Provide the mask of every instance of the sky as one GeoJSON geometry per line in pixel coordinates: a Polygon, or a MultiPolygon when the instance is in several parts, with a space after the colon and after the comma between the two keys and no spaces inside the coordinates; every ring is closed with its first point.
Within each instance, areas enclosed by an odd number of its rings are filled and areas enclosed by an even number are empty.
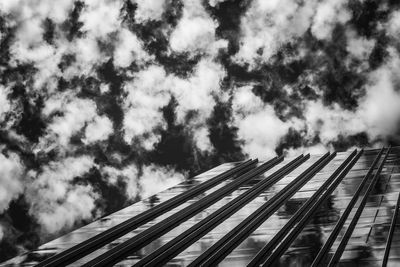
{"type": "Polygon", "coordinates": [[[305,152],[316,154],[336,150],[342,151],[357,147],[379,147],[383,145],[400,145],[400,2],[393,0],[168,0],[0,0],[0,262],[32,248],[94,220],[222,163],[253,158],[263,160],[282,154],[292,156],[305,152]]]}

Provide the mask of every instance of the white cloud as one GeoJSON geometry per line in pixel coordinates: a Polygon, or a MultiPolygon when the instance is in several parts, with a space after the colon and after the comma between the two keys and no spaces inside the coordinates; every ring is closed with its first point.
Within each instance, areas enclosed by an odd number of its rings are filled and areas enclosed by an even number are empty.
{"type": "Polygon", "coordinates": [[[347,32],[346,30],[347,40],[347,46],[346,48],[349,53],[355,57],[361,60],[367,61],[371,52],[375,45],[375,39],[367,39],[363,37],[357,35],[355,31],[348,30],[347,32]]]}
{"type": "Polygon", "coordinates": [[[69,91],[55,95],[48,99],[45,103],[42,113],[45,118],[49,119],[46,129],[46,135],[42,136],[39,143],[35,149],[36,152],[43,151],[48,151],[57,148],[60,152],[68,150],[73,148],[70,143],[71,137],[82,132],[82,141],[86,144],[88,144],[99,141],[106,140],[113,131],[113,125],[109,118],[105,116],[100,116],[97,112],[97,104],[92,100],[79,98],[69,91]],[[56,115],[53,113],[59,113],[56,115]]]}
{"type": "Polygon", "coordinates": [[[3,239],[4,233],[2,225],[0,223],[0,241],[3,239]]]}
{"type": "Polygon", "coordinates": [[[148,197],[177,184],[184,181],[184,175],[180,173],[176,172],[172,169],[170,169],[154,165],[143,166],[143,173],[139,181],[141,189],[141,194],[142,198],[148,197]]]}
{"type": "Polygon", "coordinates": [[[285,122],[281,121],[276,115],[272,106],[264,103],[256,96],[251,91],[252,86],[243,86],[245,87],[235,88],[232,106],[234,114],[234,122],[238,129],[238,134],[239,138],[244,140],[243,151],[251,157],[255,157],[264,158],[271,157],[276,155],[275,150],[281,139],[287,132],[290,126],[296,125],[293,121],[285,122]]]}
{"type": "Polygon", "coordinates": [[[22,193],[24,189],[24,185],[22,181],[22,176],[24,172],[24,167],[17,155],[13,153],[3,154],[3,151],[1,151],[0,156],[0,215],[8,208],[9,204],[12,200],[16,198],[22,193]]]}
{"type": "Polygon", "coordinates": [[[43,167],[41,172],[37,175],[33,172],[30,174],[34,179],[27,191],[26,197],[31,203],[30,213],[37,218],[39,223],[43,226],[44,230],[49,233],[54,233],[64,228],[69,228],[76,222],[83,219],[88,219],[92,217],[91,211],[96,207],[94,203],[98,195],[94,192],[90,186],[76,185],[72,183],[73,178],[85,174],[90,168],[94,166],[94,159],[87,156],[71,157],[55,162],[51,162],[47,165],[43,167]]]}
{"type": "Polygon", "coordinates": [[[201,127],[197,129],[194,129],[194,136],[193,136],[195,143],[197,147],[198,148],[203,151],[209,151],[213,148],[212,147],[209,137],[209,131],[207,127],[201,127]]]}
{"type": "Polygon", "coordinates": [[[1,123],[4,119],[5,114],[10,111],[11,107],[11,106],[8,99],[7,100],[8,95],[8,91],[5,87],[0,85],[0,121],[1,123]]]}
{"type": "Polygon", "coordinates": [[[241,29],[240,48],[237,54],[232,58],[237,62],[242,64],[248,63],[250,68],[254,68],[259,63],[267,62],[271,56],[275,54],[282,44],[292,41],[301,36],[311,27],[311,31],[317,38],[322,39],[330,38],[331,33],[336,23],[343,23],[350,19],[350,15],[346,7],[345,1],[328,0],[322,1],[311,0],[307,1],[276,0],[270,1],[254,0],[245,14],[241,19],[241,29]]]}
{"type": "Polygon", "coordinates": [[[138,172],[137,167],[133,164],[127,166],[122,169],[118,169],[110,166],[106,166],[101,169],[102,175],[106,176],[108,182],[114,185],[117,184],[119,178],[127,184],[126,191],[127,196],[131,199],[133,199],[137,197],[139,193],[138,184],[138,172]]]}
{"type": "Polygon", "coordinates": [[[366,126],[362,119],[358,118],[353,111],[343,110],[337,103],[330,107],[323,104],[321,100],[316,101],[310,101],[306,103],[305,116],[310,140],[315,135],[319,134],[322,144],[326,144],[337,139],[339,135],[353,135],[366,130],[366,126]]]}
{"type": "Polygon", "coordinates": [[[144,51],[142,42],[138,39],[136,35],[129,30],[124,28],[119,32],[119,40],[117,43],[114,53],[114,64],[118,67],[123,67],[121,68],[128,67],[135,59],[135,63],[139,64],[149,60],[153,58],[148,55],[146,51],[144,51]]]}
{"type": "Polygon", "coordinates": [[[205,10],[200,0],[189,0],[184,2],[183,15],[178,24],[172,33],[170,39],[170,45],[172,49],[177,52],[189,52],[193,54],[206,52],[212,54],[219,50],[218,49],[227,47],[227,40],[216,40],[215,35],[215,30],[218,25],[208,14],[205,10]]]}
{"type": "Polygon", "coordinates": [[[386,28],[389,35],[399,40],[400,28],[400,11],[395,11],[391,13],[390,18],[387,24],[386,28]]]}
{"type": "Polygon", "coordinates": [[[87,143],[93,143],[93,142],[106,140],[111,133],[112,135],[113,129],[113,125],[109,118],[105,116],[96,116],[93,121],[89,123],[85,130],[85,137],[84,142],[87,143]]]}
{"type": "Polygon", "coordinates": [[[60,145],[66,147],[69,145],[70,138],[84,127],[86,123],[92,121],[97,116],[96,109],[96,105],[94,101],[86,99],[77,98],[70,94],[66,93],[57,95],[47,100],[44,108],[43,113],[46,117],[57,111],[62,112],[62,116],[55,116],[51,122],[47,127],[48,136],[46,136],[44,141],[49,138],[56,142],[60,145]]]}
{"type": "Polygon", "coordinates": [[[301,147],[296,149],[292,148],[290,148],[285,151],[288,154],[286,155],[288,158],[293,157],[293,158],[299,156],[300,154],[304,154],[309,153],[312,155],[321,155],[329,151],[332,151],[332,148],[323,144],[318,144],[314,145],[305,147],[301,147]]]}
{"type": "Polygon", "coordinates": [[[392,51],[391,56],[391,61],[386,65],[371,74],[369,78],[370,80],[370,86],[367,87],[367,94],[362,100],[357,115],[362,118],[367,126],[367,131],[372,138],[383,137],[389,134],[394,134],[397,129],[400,122],[400,93],[398,89],[399,81],[397,76],[400,70],[400,57],[392,51]]]}
{"type": "Polygon", "coordinates": [[[81,13],[80,20],[83,24],[82,29],[83,31],[87,31],[90,36],[105,39],[108,34],[118,30],[120,25],[120,21],[119,17],[120,13],[120,10],[122,6],[121,1],[105,0],[100,1],[98,0],[85,0],[85,7],[81,13]]]}
{"type": "MultiPolygon", "coordinates": [[[[222,66],[207,58],[201,60],[196,66],[192,75],[185,79],[172,75],[167,75],[164,69],[159,66],[153,65],[142,71],[135,73],[135,78],[132,83],[127,83],[124,88],[128,95],[125,102],[124,131],[124,140],[129,143],[132,138],[146,134],[141,141],[146,149],[151,149],[154,143],[158,141],[159,137],[152,132],[155,127],[165,127],[165,123],[160,109],[168,103],[170,95],[174,95],[178,103],[176,110],[178,122],[185,123],[185,118],[189,111],[197,111],[197,117],[193,119],[192,124],[187,126],[192,129],[200,128],[211,114],[215,102],[213,96],[220,94],[220,82],[226,74],[222,66]]],[[[195,140],[201,148],[209,147],[209,143],[203,135],[196,135],[195,140]]]]}
{"type": "Polygon", "coordinates": [[[160,109],[168,103],[169,99],[169,94],[165,86],[166,73],[162,67],[153,65],[148,68],[135,74],[134,82],[126,83],[124,89],[128,94],[124,104],[125,115],[123,123],[124,125],[124,138],[127,143],[131,142],[132,138],[146,134],[148,135],[143,137],[142,144],[146,149],[151,149],[153,144],[160,138],[153,133],[154,128],[158,126],[163,127],[164,123],[161,111],[160,109]]]}
{"type": "Polygon", "coordinates": [[[34,17],[38,17],[42,19],[49,18],[53,20],[57,23],[63,22],[67,17],[69,12],[72,7],[74,0],[15,0],[13,1],[0,1],[0,10],[6,13],[11,13],[17,17],[21,20],[25,20],[29,25],[29,19],[34,17]]]}
{"type": "Polygon", "coordinates": [[[184,181],[184,175],[170,168],[158,166],[153,164],[147,166],[143,166],[141,176],[139,176],[140,173],[137,167],[133,163],[121,169],[113,168],[115,167],[106,166],[101,169],[102,174],[106,176],[109,183],[116,184],[119,179],[123,181],[127,184],[126,192],[129,198],[133,199],[139,195],[142,199],[148,197],[184,181]]]}
{"type": "Polygon", "coordinates": [[[164,14],[166,4],[166,0],[135,0],[136,4],[137,4],[137,8],[135,12],[135,20],[139,23],[143,23],[149,20],[160,20],[162,17],[163,12],[164,14]]]}
{"type": "Polygon", "coordinates": [[[226,74],[226,73],[222,66],[206,58],[201,60],[195,68],[193,75],[186,79],[176,78],[172,78],[170,87],[172,92],[178,100],[179,105],[177,109],[177,119],[182,122],[185,116],[189,110],[195,110],[199,112],[201,121],[204,121],[210,114],[215,103],[213,98],[213,94],[220,94],[220,83],[226,74]]]}
{"type": "Polygon", "coordinates": [[[349,10],[347,10],[346,5],[349,1],[341,0],[325,0],[320,3],[316,9],[316,13],[313,19],[313,24],[311,28],[313,35],[319,39],[330,39],[332,31],[336,23],[344,23],[348,21],[351,17],[349,10]]]}
{"type": "Polygon", "coordinates": [[[225,0],[209,0],[209,5],[213,7],[217,6],[221,3],[227,1],[225,0]]]}
{"type": "Polygon", "coordinates": [[[397,53],[393,49],[389,49],[391,56],[391,60],[385,65],[375,71],[368,74],[368,83],[366,87],[366,95],[359,99],[359,105],[355,111],[344,110],[339,105],[325,106],[320,100],[316,101],[310,101],[306,104],[305,115],[306,122],[309,134],[313,136],[318,133],[323,144],[337,140],[338,135],[348,136],[363,132],[367,133],[372,142],[391,134],[395,134],[400,118],[400,94],[397,88],[399,84],[397,74],[400,69],[400,59],[397,53]]]}
{"type": "Polygon", "coordinates": [[[271,1],[255,0],[251,5],[246,13],[241,19],[241,35],[239,52],[234,56],[234,60],[240,63],[249,63],[250,67],[254,67],[257,62],[265,62],[272,56],[283,43],[290,41],[295,37],[300,36],[309,28],[315,7],[316,1],[311,0],[300,4],[295,1],[286,0],[280,1],[271,1]]]}

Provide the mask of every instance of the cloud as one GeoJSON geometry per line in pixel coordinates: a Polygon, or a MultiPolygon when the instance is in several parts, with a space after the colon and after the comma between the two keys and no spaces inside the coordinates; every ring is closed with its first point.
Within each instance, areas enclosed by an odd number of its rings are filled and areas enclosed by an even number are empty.
{"type": "Polygon", "coordinates": [[[369,85],[367,88],[366,96],[361,99],[361,103],[357,115],[365,122],[368,133],[373,139],[396,133],[400,120],[400,92],[399,90],[400,82],[397,76],[400,70],[400,57],[394,50],[390,50],[390,56],[391,60],[385,65],[373,72],[369,76],[369,85]]]}
{"type": "Polygon", "coordinates": [[[271,105],[263,103],[259,97],[255,96],[251,90],[253,86],[244,86],[235,89],[233,97],[232,107],[234,114],[234,122],[238,129],[238,137],[244,141],[243,151],[251,157],[255,157],[264,158],[271,157],[276,155],[275,150],[281,139],[287,132],[290,126],[292,126],[293,122],[284,122],[277,117],[273,108],[271,105]]]}
{"type": "Polygon", "coordinates": [[[25,23],[28,24],[32,18],[38,17],[44,20],[46,17],[50,18],[56,22],[59,23],[63,22],[67,17],[69,11],[72,7],[74,0],[60,0],[56,1],[52,0],[17,0],[13,1],[0,1],[0,10],[8,14],[12,14],[25,23]]]}
{"type": "Polygon", "coordinates": [[[107,35],[115,31],[117,31],[120,25],[120,20],[119,16],[122,5],[121,1],[104,0],[100,1],[96,0],[85,0],[85,7],[82,12],[79,20],[83,23],[82,30],[87,32],[90,37],[105,39],[107,35]]]}
{"type": "Polygon", "coordinates": [[[267,62],[277,51],[282,45],[288,42],[295,42],[297,38],[301,37],[308,29],[311,29],[312,34],[319,39],[330,39],[333,28],[338,23],[345,23],[351,18],[350,13],[347,9],[346,1],[327,0],[323,1],[318,1],[314,0],[306,1],[275,0],[271,1],[255,0],[251,4],[248,10],[241,19],[241,28],[240,48],[237,54],[232,58],[238,63],[243,64],[248,63],[250,68],[254,68],[257,64],[267,62]]]}
{"type": "Polygon", "coordinates": [[[241,19],[241,28],[240,48],[238,52],[234,57],[235,61],[242,64],[247,62],[252,68],[259,62],[266,62],[277,50],[283,43],[291,41],[294,38],[302,35],[310,26],[316,3],[316,1],[309,1],[302,3],[288,0],[280,1],[275,0],[271,1],[255,0],[251,5],[246,13],[241,19]]]}
{"type": "Polygon", "coordinates": [[[170,36],[170,45],[173,51],[180,52],[188,52],[192,54],[203,53],[215,54],[219,49],[227,47],[227,40],[217,40],[215,37],[215,30],[218,25],[208,14],[205,10],[200,0],[189,0],[184,2],[183,13],[182,17],[179,21],[178,24],[170,36]]]}
{"type": "Polygon", "coordinates": [[[109,135],[113,133],[113,125],[109,118],[105,116],[96,116],[93,121],[89,123],[85,130],[85,136],[84,143],[91,143],[99,141],[102,141],[107,139],[109,135]]]}
{"type": "Polygon", "coordinates": [[[349,53],[358,59],[365,61],[367,61],[374,47],[376,42],[375,39],[368,39],[363,37],[357,36],[355,32],[350,30],[346,32],[347,34],[348,41],[347,46],[346,48],[349,53]]]}
{"type": "Polygon", "coordinates": [[[137,36],[127,29],[123,28],[119,33],[119,40],[114,51],[114,65],[118,67],[124,68],[129,66],[134,60],[137,65],[143,63],[151,59],[151,58],[143,48],[143,44],[138,38],[137,36]]]}
{"type": "Polygon", "coordinates": [[[92,100],[80,98],[69,92],[65,92],[67,93],[55,95],[46,101],[43,111],[43,115],[48,118],[50,118],[50,123],[48,124],[46,129],[47,135],[40,138],[40,143],[37,149],[40,150],[46,150],[56,147],[65,149],[69,147],[71,137],[78,133],[85,127],[85,137],[83,141],[88,144],[90,143],[107,139],[109,135],[113,132],[112,123],[106,116],[99,116],[97,113],[97,108],[96,103],[92,100]]]}
{"type": "Polygon", "coordinates": [[[388,34],[399,41],[400,25],[400,11],[393,11],[390,16],[386,26],[387,30],[388,34]]]}
{"type": "Polygon", "coordinates": [[[399,81],[396,75],[400,69],[400,60],[399,56],[393,49],[389,49],[391,56],[391,60],[375,71],[371,72],[367,75],[368,81],[365,95],[358,100],[358,106],[355,111],[344,110],[337,103],[330,106],[324,105],[321,100],[306,102],[305,118],[308,129],[309,138],[318,134],[323,144],[337,140],[339,135],[349,136],[364,132],[369,136],[371,143],[378,141],[382,141],[387,136],[396,133],[400,119],[400,93],[398,89],[399,81]]]}
{"type": "Polygon", "coordinates": [[[313,137],[318,135],[322,144],[327,144],[338,139],[339,135],[343,135],[346,136],[355,134],[366,130],[364,122],[352,111],[342,109],[338,104],[334,104],[331,106],[327,106],[320,100],[315,101],[309,101],[304,105],[306,106],[304,114],[308,132],[308,139],[312,139],[313,137]]]}
{"type": "Polygon", "coordinates": [[[132,164],[130,165],[123,167],[125,168],[120,169],[110,166],[105,166],[101,168],[101,172],[105,177],[107,181],[111,184],[116,185],[119,179],[120,179],[126,183],[126,194],[129,198],[130,199],[135,199],[138,195],[139,193],[138,182],[137,176],[138,178],[138,170],[136,166],[137,165],[132,164]]]}
{"type": "Polygon", "coordinates": [[[215,7],[219,5],[221,3],[227,1],[225,0],[209,0],[209,5],[213,7],[215,7]]]}
{"type": "Polygon", "coordinates": [[[145,198],[162,191],[184,181],[184,174],[177,172],[171,168],[159,166],[154,164],[143,166],[140,172],[136,165],[132,164],[119,169],[114,167],[108,166],[101,168],[102,174],[106,176],[108,182],[115,185],[120,180],[125,182],[127,186],[126,191],[127,196],[131,199],[134,199],[138,196],[145,198]]]}
{"type": "Polygon", "coordinates": [[[3,228],[1,224],[0,225],[0,241],[2,241],[4,234],[3,228]]]}
{"type": "Polygon", "coordinates": [[[87,156],[82,156],[78,157],[69,157],[56,162],[52,162],[42,167],[42,171],[38,173],[31,171],[30,175],[33,179],[31,184],[27,190],[27,198],[31,204],[30,213],[38,219],[38,221],[47,233],[54,233],[64,228],[70,228],[77,222],[83,219],[90,219],[92,216],[91,212],[95,207],[95,201],[98,196],[90,186],[74,185],[73,179],[86,173],[94,166],[94,158],[87,156]]]}
{"type": "Polygon", "coordinates": [[[166,0],[135,0],[136,4],[137,4],[137,8],[135,12],[135,18],[136,22],[141,23],[145,23],[146,21],[153,20],[160,20],[165,10],[166,2],[166,0]]]}
{"type": "Polygon", "coordinates": [[[94,101],[86,99],[76,98],[71,94],[68,93],[64,94],[56,95],[46,101],[45,106],[43,110],[43,114],[48,117],[56,112],[61,112],[62,115],[58,116],[52,116],[52,120],[48,125],[46,130],[48,135],[40,140],[46,142],[50,139],[52,144],[55,140],[59,146],[66,147],[69,145],[70,138],[84,127],[86,123],[93,120],[96,116],[96,105],[94,101]]]}
{"type": "Polygon", "coordinates": [[[171,90],[175,97],[177,98],[179,105],[177,109],[177,115],[178,121],[183,122],[187,111],[194,110],[199,112],[200,120],[203,121],[211,114],[214,102],[213,95],[217,95],[220,94],[220,83],[226,74],[225,69],[219,64],[207,58],[206,58],[199,61],[194,70],[193,75],[187,79],[183,79],[175,77],[171,77],[171,90]]]}
{"type": "Polygon", "coordinates": [[[341,0],[325,0],[320,3],[316,9],[316,10],[311,29],[312,34],[319,39],[330,39],[332,30],[336,23],[344,23],[351,19],[351,13],[347,10],[346,5],[349,1],[341,0]]]}
{"type": "Polygon", "coordinates": [[[143,173],[140,179],[141,194],[142,198],[150,196],[184,181],[184,175],[176,172],[172,169],[167,168],[159,166],[153,164],[151,165],[143,167],[143,173]]]}
{"type": "Polygon", "coordinates": [[[0,123],[4,120],[5,116],[6,113],[10,111],[11,107],[11,106],[8,99],[8,91],[5,87],[0,85],[0,123]]]}
{"type": "MultiPolygon", "coordinates": [[[[151,65],[146,69],[135,74],[133,81],[125,84],[124,90],[129,94],[125,100],[124,133],[124,140],[129,143],[134,137],[145,135],[142,140],[143,147],[147,149],[151,149],[154,143],[158,141],[159,137],[153,130],[157,127],[163,128],[166,126],[162,115],[161,108],[167,104],[171,95],[175,97],[178,103],[176,110],[178,123],[187,123],[185,120],[187,114],[192,111],[196,111],[196,116],[187,127],[199,130],[200,125],[205,128],[204,122],[210,116],[215,102],[213,96],[220,94],[220,82],[226,74],[222,66],[207,58],[198,61],[200,62],[195,66],[193,74],[186,79],[172,75],[167,75],[163,67],[155,65],[151,65]]],[[[204,135],[196,135],[195,137],[199,147],[209,147],[209,142],[205,143],[204,135]]],[[[203,134],[206,129],[200,129],[203,134]]]]}
{"type": "Polygon", "coordinates": [[[8,208],[9,204],[12,200],[17,198],[24,190],[24,185],[22,180],[22,176],[24,173],[24,168],[23,164],[17,154],[12,153],[4,154],[4,151],[1,151],[0,156],[0,215],[8,208]]]}
{"type": "Polygon", "coordinates": [[[132,138],[146,134],[147,136],[143,137],[142,145],[147,149],[151,149],[154,143],[158,141],[159,136],[154,134],[153,131],[155,127],[164,127],[165,123],[162,116],[161,108],[167,104],[169,100],[169,94],[165,86],[166,74],[164,69],[159,66],[152,65],[146,69],[135,74],[134,80],[125,84],[124,89],[128,94],[124,104],[125,115],[123,123],[124,127],[124,139],[127,143],[131,142],[132,138]]]}

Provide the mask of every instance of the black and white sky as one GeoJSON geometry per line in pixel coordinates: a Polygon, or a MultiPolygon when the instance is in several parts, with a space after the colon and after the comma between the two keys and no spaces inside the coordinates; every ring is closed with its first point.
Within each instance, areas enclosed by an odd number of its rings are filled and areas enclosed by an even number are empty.
{"type": "Polygon", "coordinates": [[[269,158],[278,154],[295,155],[301,152],[321,153],[330,150],[344,150],[355,147],[377,147],[384,144],[400,145],[400,2],[395,0],[115,0],[0,0],[0,262],[151,194],[223,162],[242,160],[249,157],[269,158]]]}

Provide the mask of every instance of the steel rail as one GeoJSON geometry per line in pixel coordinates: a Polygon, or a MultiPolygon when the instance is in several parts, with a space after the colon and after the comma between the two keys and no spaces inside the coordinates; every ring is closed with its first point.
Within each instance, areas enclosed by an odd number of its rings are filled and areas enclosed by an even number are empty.
{"type": "MultiPolygon", "coordinates": [[[[266,183],[265,180],[260,181],[251,188],[227,204],[217,210],[210,215],[181,234],[135,264],[134,266],[160,266],[166,263],[195,242],[207,233],[216,227],[237,211],[255,198],[273,184],[282,179],[290,170],[285,173],[282,173],[274,179],[268,179],[266,183]]],[[[317,165],[330,155],[327,153],[312,165],[317,165]]],[[[289,184],[281,192],[296,185],[295,181],[289,184]]],[[[295,180],[299,180],[304,177],[300,177],[295,180]]]]}
{"type": "Polygon", "coordinates": [[[311,166],[300,175],[303,179],[295,181],[296,186],[287,190],[283,189],[280,193],[275,195],[249,216],[221,239],[212,246],[188,266],[215,266],[221,261],[250,234],[256,229],[266,220],[286,201],[297,192],[297,190],[305,184],[333,158],[336,154],[332,154],[319,163],[315,166],[311,166]]]}
{"type": "Polygon", "coordinates": [[[316,267],[321,266],[327,255],[337,236],[342,229],[343,226],[355,204],[362,190],[369,179],[371,175],[379,161],[384,150],[384,148],[382,148],[377,155],[363,179],[356,190],[353,196],[342,215],[337,222],[334,228],[330,234],[327,240],[322,247],[318,253],[311,266],[316,267]]]}
{"type": "Polygon", "coordinates": [[[269,246],[268,245],[269,249],[264,251],[266,260],[261,266],[269,266],[275,263],[284,253],[289,247],[295,239],[301,232],[318,209],[322,203],[326,201],[336,188],[362,155],[363,151],[362,149],[345,168],[340,174],[338,178],[331,184],[323,194],[323,195],[319,197],[317,201],[313,200],[307,208],[303,210],[303,214],[301,214],[301,217],[296,218],[301,220],[297,224],[283,240],[280,240],[280,244],[276,247],[269,246]]]}
{"type": "MultiPolygon", "coordinates": [[[[229,184],[215,191],[198,201],[170,216],[124,242],[104,253],[100,255],[83,265],[84,266],[109,266],[118,262],[144,246],[150,243],[154,240],[204,209],[210,206],[238,188],[244,183],[263,173],[283,160],[283,156],[263,164],[260,166],[237,178],[229,184]]],[[[283,170],[301,160],[305,156],[301,155],[281,169],[283,170]]]]}
{"type": "Polygon", "coordinates": [[[386,267],[387,265],[388,260],[392,241],[398,215],[400,204],[400,194],[399,192],[397,202],[394,209],[394,213],[392,217],[391,223],[385,248],[384,255],[382,262],[382,267],[386,267]]]}
{"type": "Polygon", "coordinates": [[[231,177],[236,177],[241,174],[245,173],[255,166],[258,161],[257,159],[253,160],[248,160],[214,177],[209,180],[198,185],[181,194],[174,197],[148,210],[113,227],[99,234],[94,236],[83,242],[55,255],[39,263],[35,266],[44,266],[48,267],[63,266],[73,262],[78,259],[83,257],[106,244],[120,237],[159,216],[164,212],[169,211],[185,202],[189,199],[194,197],[206,191],[231,177]]]}
{"type": "Polygon", "coordinates": [[[336,250],[329,263],[328,266],[332,266],[336,265],[339,261],[342,254],[354,230],[363,211],[370,193],[375,186],[376,182],[380,179],[380,174],[388,156],[390,151],[390,147],[389,147],[373,178],[366,191],[362,199],[360,204],[357,209],[355,214],[350,223],[344,235],[341,240],[339,245],[336,250]]]}
{"type": "MultiPolygon", "coordinates": [[[[322,194],[326,190],[325,194],[329,191],[329,187],[337,188],[337,186],[343,179],[354,164],[355,164],[359,157],[353,158],[357,154],[357,150],[354,150],[330,176],[318,189],[301,207],[279,231],[256,255],[250,262],[247,266],[252,267],[258,266],[264,262],[266,258],[270,253],[279,243],[282,239],[295,225],[304,215],[307,211],[313,204],[322,194]]],[[[361,156],[361,152],[359,155],[361,156]]]]}

